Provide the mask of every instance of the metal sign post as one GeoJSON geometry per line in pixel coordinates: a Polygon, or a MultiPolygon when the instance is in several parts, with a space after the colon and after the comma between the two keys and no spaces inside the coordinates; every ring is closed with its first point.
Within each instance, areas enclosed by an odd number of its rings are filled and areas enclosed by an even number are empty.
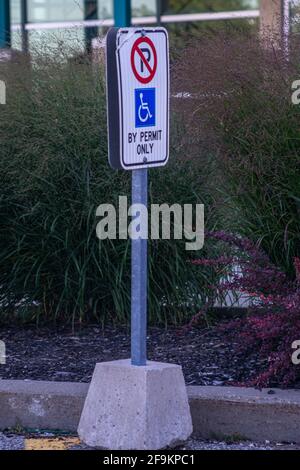
{"type": "MultiPolygon", "coordinates": [[[[167,163],[169,155],[169,71],[168,36],[165,28],[112,28],[107,34],[107,99],[108,121],[109,161],[112,168],[132,171],[132,205],[130,214],[138,218],[131,226],[132,259],[131,272],[132,279],[131,292],[131,360],[118,360],[96,364],[78,427],[78,436],[89,446],[116,450],[145,449],[159,449],[184,441],[192,434],[192,423],[186,388],[181,367],[177,365],[146,361],[147,285],[147,204],[148,190],[147,186],[148,168],[162,166],[167,163]]],[[[126,12],[130,2],[115,0],[115,13],[126,12]]]]}
{"type": "MultiPolygon", "coordinates": [[[[142,238],[131,240],[131,364],[139,366],[146,365],[146,342],[147,320],[147,287],[148,281],[147,258],[147,240],[142,238]]],[[[138,169],[132,171],[132,204],[142,204],[147,207],[148,191],[148,169],[138,169]]]]}
{"type": "MultiPolygon", "coordinates": [[[[148,188],[148,168],[163,166],[167,163],[169,154],[169,80],[168,35],[164,28],[112,28],[109,32],[107,38],[107,89],[108,111],[109,145],[109,163],[115,169],[132,170],[132,204],[141,204],[147,208],[148,188]]],[[[148,282],[147,265],[147,240],[143,239],[144,231],[141,226],[141,237],[132,239],[131,259],[131,364],[139,366],[146,366],[147,287],[148,282]]]]}

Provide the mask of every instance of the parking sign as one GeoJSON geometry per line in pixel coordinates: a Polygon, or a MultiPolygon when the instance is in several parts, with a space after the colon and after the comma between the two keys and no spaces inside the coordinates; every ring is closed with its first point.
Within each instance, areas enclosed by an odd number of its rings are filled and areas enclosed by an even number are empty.
{"type": "Polygon", "coordinates": [[[107,92],[109,139],[109,160],[112,167],[130,170],[162,166],[167,163],[169,155],[169,52],[167,32],[163,27],[157,28],[112,28],[107,35],[107,92]]]}

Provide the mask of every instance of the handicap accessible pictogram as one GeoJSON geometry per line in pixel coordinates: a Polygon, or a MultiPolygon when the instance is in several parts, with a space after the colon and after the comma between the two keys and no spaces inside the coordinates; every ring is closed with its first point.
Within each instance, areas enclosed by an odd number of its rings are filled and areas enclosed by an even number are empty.
{"type": "Polygon", "coordinates": [[[156,117],[155,100],[155,88],[146,88],[142,89],[135,89],[135,127],[148,127],[155,126],[156,117]]]}

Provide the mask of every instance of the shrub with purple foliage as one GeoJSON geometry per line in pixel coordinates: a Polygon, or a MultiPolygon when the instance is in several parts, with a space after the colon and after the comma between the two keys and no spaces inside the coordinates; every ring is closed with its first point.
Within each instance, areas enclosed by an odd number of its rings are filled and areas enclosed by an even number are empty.
{"type": "MultiPolygon", "coordinates": [[[[233,343],[237,349],[237,353],[247,354],[258,349],[261,356],[268,359],[268,365],[265,371],[244,384],[261,387],[270,386],[286,387],[300,381],[300,367],[293,364],[291,359],[293,342],[300,339],[300,258],[295,258],[294,263],[297,276],[295,281],[290,281],[284,273],[271,263],[263,251],[251,241],[225,232],[210,232],[205,236],[218,242],[229,244],[233,253],[232,257],[204,260],[196,260],[192,263],[200,266],[208,264],[218,270],[220,266],[226,264],[228,269],[233,262],[238,263],[241,268],[241,272],[233,272],[228,279],[214,288],[223,291],[238,291],[254,299],[248,315],[243,318],[231,321],[220,326],[228,336],[234,338],[233,343]]],[[[192,320],[191,324],[198,322],[204,312],[200,312],[192,320]]]]}

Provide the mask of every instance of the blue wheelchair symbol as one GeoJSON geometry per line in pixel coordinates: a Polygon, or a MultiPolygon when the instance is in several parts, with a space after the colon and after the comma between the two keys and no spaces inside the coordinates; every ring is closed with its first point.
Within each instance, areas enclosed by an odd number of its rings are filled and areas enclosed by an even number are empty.
{"type": "Polygon", "coordinates": [[[135,127],[148,127],[155,126],[155,88],[145,88],[141,89],[135,89],[135,127]]]}

